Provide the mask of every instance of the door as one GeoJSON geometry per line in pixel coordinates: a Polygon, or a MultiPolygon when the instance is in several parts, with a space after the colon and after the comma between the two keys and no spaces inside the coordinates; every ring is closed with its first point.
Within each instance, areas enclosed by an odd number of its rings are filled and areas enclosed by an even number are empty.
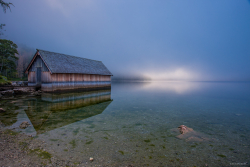
{"type": "Polygon", "coordinates": [[[41,67],[37,67],[37,71],[36,75],[37,73],[36,78],[36,83],[37,85],[41,85],[41,67]]]}

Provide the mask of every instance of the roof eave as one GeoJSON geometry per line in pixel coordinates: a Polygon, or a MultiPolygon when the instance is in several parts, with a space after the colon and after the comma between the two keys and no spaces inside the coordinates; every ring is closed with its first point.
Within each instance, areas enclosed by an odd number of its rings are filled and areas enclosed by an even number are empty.
{"type": "Polygon", "coordinates": [[[33,58],[29,64],[25,71],[25,73],[28,73],[28,69],[29,70],[31,66],[38,54],[38,50],[37,50],[33,58]]]}

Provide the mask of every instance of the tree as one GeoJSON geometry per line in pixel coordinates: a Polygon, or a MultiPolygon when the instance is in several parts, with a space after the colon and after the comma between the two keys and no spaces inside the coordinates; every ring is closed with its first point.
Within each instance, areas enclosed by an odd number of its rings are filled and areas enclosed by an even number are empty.
{"type": "Polygon", "coordinates": [[[0,24],[0,36],[4,34],[3,33],[2,31],[5,25],[6,24],[0,24]]]}
{"type": "Polygon", "coordinates": [[[4,39],[0,39],[0,70],[1,74],[6,76],[9,74],[14,77],[14,73],[16,73],[16,62],[18,59],[19,58],[14,55],[17,54],[18,54],[17,48],[18,46],[13,42],[9,40],[4,39]]]}
{"type": "MultiPolygon", "coordinates": [[[[6,11],[8,8],[11,12],[11,10],[10,6],[12,6],[10,5],[15,6],[11,3],[7,3],[2,0],[0,0],[0,4],[3,8],[4,13],[6,13],[6,11]]],[[[2,33],[3,27],[6,25],[4,24],[0,24],[0,36],[3,35],[3,31],[2,33]]]]}
{"type": "Polygon", "coordinates": [[[6,13],[6,10],[9,9],[11,11],[10,5],[15,6],[11,3],[7,3],[2,0],[0,0],[0,4],[3,8],[4,13],[6,13]]]}

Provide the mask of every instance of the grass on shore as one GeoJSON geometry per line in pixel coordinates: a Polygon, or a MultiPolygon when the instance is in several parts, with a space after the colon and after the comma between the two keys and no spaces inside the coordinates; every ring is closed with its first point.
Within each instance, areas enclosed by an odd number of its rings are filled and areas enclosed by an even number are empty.
{"type": "Polygon", "coordinates": [[[5,76],[0,75],[0,85],[10,84],[12,82],[8,81],[8,80],[5,76]]]}
{"type": "Polygon", "coordinates": [[[10,78],[11,81],[28,81],[28,78],[26,77],[22,77],[24,78],[10,78]]]}

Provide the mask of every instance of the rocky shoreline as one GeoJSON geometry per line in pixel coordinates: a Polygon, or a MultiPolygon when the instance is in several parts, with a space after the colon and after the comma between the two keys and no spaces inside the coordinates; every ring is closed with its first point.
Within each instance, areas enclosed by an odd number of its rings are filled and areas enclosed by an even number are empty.
{"type": "MultiPolygon", "coordinates": [[[[43,159],[38,157],[35,152],[32,152],[30,148],[29,150],[30,145],[33,141],[33,137],[13,131],[9,129],[5,129],[3,124],[0,122],[0,151],[0,166],[45,166],[49,163],[50,159],[43,159]]],[[[40,145],[38,143],[35,147],[39,148],[40,145]]]]}
{"type": "MultiPolygon", "coordinates": [[[[78,162],[74,162],[63,160],[56,156],[51,154],[52,153],[47,152],[46,148],[49,147],[45,142],[38,139],[34,136],[28,135],[20,132],[21,129],[24,129],[31,125],[26,122],[22,122],[19,127],[15,128],[10,128],[0,121],[0,167],[10,166],[25,167],[29,166],[32,167],[38,166],[39,167],[46,166],[50,167],[63,166],[78,166],[82,163],[78,162]]],[[[35,91],[34,89],[26,88],[20,88],[14,89],[5,90],[0,91],[0,101],[5,101],[22,98],[29,96],[40,96],[43,92],[39,90],[35,91]]],[[[9,112],[9,110],[1,106],[0,107],[0,113],[4,113],[9,112]]],[[[84,163],[80,166],[86,166],[84,163]]],[[[1,90],[1,86],[0,89],[1,90]]]]}
{"type": "Polygon", "coordinates": [[[36,91],[36,90],[33,89],[35,88],[29,88],[23,87],[19,88],[9,89],[5,90],[7,89],[3,87],[0,87],[0,99],[8,98],[18,95],[24,95],[39,96],[43,93],[42,92],[41,90],[36,91]]]}
{"type": "Polygon", "coordinates": [[[46,167],[69,166],[86,166],[86,162],[75,162],[63,160],[51,154],[44,149],[47,145],[45,142],[40,140],[35,137],[24,134],[8,129],[7,130],[1,122],[0,123],[0,166],[23,167],[46,167]]]}

